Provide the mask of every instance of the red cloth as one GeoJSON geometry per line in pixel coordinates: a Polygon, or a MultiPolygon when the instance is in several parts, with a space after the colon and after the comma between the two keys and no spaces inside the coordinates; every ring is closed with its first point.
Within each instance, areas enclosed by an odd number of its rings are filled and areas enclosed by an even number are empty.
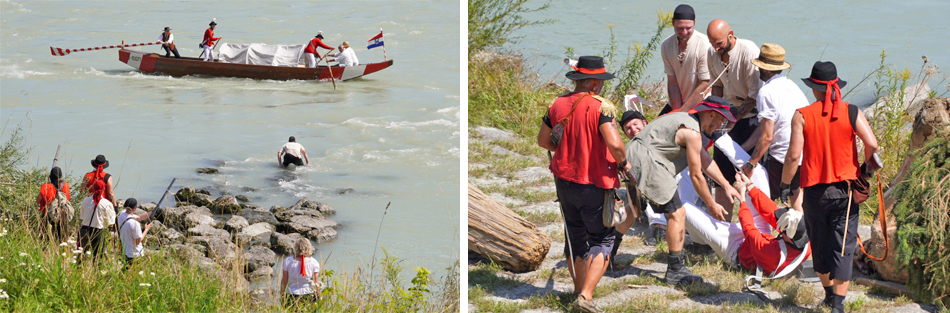
{"type": "Polygon", "coordinates": [[[214,37],[214,30],[209,27],[205,32],[204,34],[203,41],[202,40],[203,45],[213,46],[214,45],[214,41],[221,39],[221,37],[214,37]]]}
{"type": "Polygon", "coordinates": [[[306,277],[305,262],[305,256],[301,255],[300,258],[300,275],[306,277]]]}
{"type": "Polygon", "coordinates": [[[108,174],[103,171],[101,166],[95,170],[91,172],[85,174],[83,182],[83,186],[88,192],[92,193],[92,187],[93,183],[99,180],[105,181],[108,174]]]}
{"type": "MultiPolygon", "coordinates": [[[[587,96],[579,102],[573,112],[560,143],[555,152],[549,168],[556,177],[580,184],[592,184],[602,189],[619,188],[620,184],[617,174],[617,164],[609,152],[605,141],[599,131],[600,110],[601,102],[591,96],[587,96]]],[[[555,125],[567,116],[577,98],[587,93],[574,93],[569,95],[557,98],[549,110],[550,122],[555,125]]]]}
{"type": "Polygon", "coordinates": [[[96,180],[92,185],[90,191],[92,194],[93,199],[93,203],[97,206],[101,199],[103,198],[106,184],[103,180],[96,180]]]}
{"type": "Polygon", "coordinates": [[[319,57],[319,53],[316,50],[317,47],[319,47],[332,50],[333,48],[321,42],[320,38],[313,38],[309,43],[305,49],[304,53],[311,53],[315,54],[316,57],[319,57]]]}
{"type": "MultiPolygon", "coordinates": [[[[781,247],[777,239],[769,233],[761,233],[755,226],[752,214],[746,202],[742,200],[738,215],[745,239],[739,248],[738,257],[742,265],[748,268],[755,269],[757,265],[761,266],[765,274],[770,275],[775,271],[781,256],[781,247]]],[[[773,228],[777,228],[777,222],[774,213],[777,207],[770,197],[754,186],[749,193],[753,204],[760,214],[773,228]]],[[[802,253],[786,243],[787,251],[786,259],[781,268],[783,269],[802,253]]],[[[807,259],[811,252],[809,247],[804,252],[807,259]]]]}
{"type": "MultiPolygon", "coordinates": [[[[826,86],[825,97],[823,101],[823,110],[822,108],[823,115],[831,114],[831,120],[836,120],[839,115],[837,110],[834,110],[841,102],[842,95],[838,84],[839,78],[829,81],[823,81],[812,78],[809,78],[810,81],[819,84],[825,84],[826,86]],[[835,98],[831,98],[833,94],[835,98]]],[[[848,106],[846,102],[844,106],[848,106]]]]}
{"type": "Polygon", "coordinates": [[[804,141],[801,170],[801,187],[809,187],[818,184],[827,184],[856,179],[856,175],[858,168],[857,149],[855,143],[855,132],[848,118],[833,119],[834,115],[843,116],[848,116],[848,103],[843,102],[838,105],[834,105],[833,110],[829,115],[824,112],[825,106],[823,101],[819,101],[798,110],[804,117],[803,137],[804,141]]]}
{"type": "MultiPolygon", "coordinates": [[[[37,203],[42,214],[46,214],[47,207],[51,204],[55,197],[56,193],[55,187],[51,183],[47,183],[42,185],[40,189],[40,195],[37,199],[37,203]]],[[[69,186],[67,182],[60,182],[60,191],[64,192],[67,200],[70,200],[70,193],[69,186]]]]}

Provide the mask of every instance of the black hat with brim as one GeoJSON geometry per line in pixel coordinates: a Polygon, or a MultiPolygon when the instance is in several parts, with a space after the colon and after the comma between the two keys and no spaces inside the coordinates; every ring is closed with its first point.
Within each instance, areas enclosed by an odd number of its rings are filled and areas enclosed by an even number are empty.
{"type": "Polygon", "coordinates": [[[644,115],[639,111],[631,110],[624,112],[620,121],[620,125],[623,126],[629,121],[633,119],[640,119],[645,121],[646,119],[644,115]]]}
{"type": "Polygon", "coordinates": [[[91,160],[91,166],[95,168],[99,166],[97,165],[103,165],[103,169],[108,168],[109,166],[109,161],[103,156],[105,155],[97,155],[96,159],[91,160]]]}
{"type": "Polygon", "coordinates": [[[615,78],[614,74],[607,73],[602,58],[597,56],[581,56],[578,60],[576,66],[570,66],[575,70],[566,73],[566,77],[571,80],[596,79],[603,80],[607,80],[615,78]]]}
{"type": "Polygon", "coordinates": [[[701,102],[696,106],[688,111],[690,114],[697,113],[705,111],[715,111],[725,117],[728,121],[732,122],[736,122],[736,119],[732,111],[732,107],[729,106],[728,102],[724,99],[720,97],[716,96],[708,96],[705,100],[701,102]]]}
{"type": "MultiPolygon", "coordinates": [[[[826,81],[830,81],[838,78],[836,67],[831,61],[827,62],[817,61],[813,66],[810,77],[806,78],[802,78],[802,81],[809,87],[819,91],[825,92],[827,89],[827,85],[815,82],[812,80],[826,81]]],[[[847,82],[839,79],[837,83],[840,89],[846,86],[847,82]]]]}

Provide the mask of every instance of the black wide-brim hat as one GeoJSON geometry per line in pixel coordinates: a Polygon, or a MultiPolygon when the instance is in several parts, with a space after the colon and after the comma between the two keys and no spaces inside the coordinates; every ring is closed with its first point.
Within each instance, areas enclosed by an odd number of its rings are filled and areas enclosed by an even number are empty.
{"type": "Polygon", "coordinates": [[[576,66],[570,66],[575,70],[566,73],[566,77],[571,80],[580,80],[592,78],[602,80],[607,80],[615,78],[614,74],[607,73],[602,58],[597,56],[581,56],[578,60],[576,66]]]}
{"type": "Polygon", "coordinates": [[[724,99],[720,97],[716,96],[709,96],[693,108],[687,112],[691,114],[707,111],[715,111],[722,115],[730,122],[736,122],[736,119],[728,102],[724,99]]]}
{"type": "MultiPolygon", "coordinates": [[[[802,78],[802,81],[809,87],[819,91],[825,92],[827,89],[827,85],[814,82],[811,79],[823,81],[830,81],[838,78],[836,67],[831,61],[827,62],[817,61],[813,66],[812,70],[809,78],[802,78]]],[[[847,82],[839,79],[837,83],[840,89],[846,86],[847,82]]]]}
{"type": "Polygon", "coordinates": [[[98,165],[102,164],[104,169],[109,167],[109,161],[103,156],[105,155],[97,155],[95,159],[91,160],[91,164],[94,168],[98,167],[98,165]]]}

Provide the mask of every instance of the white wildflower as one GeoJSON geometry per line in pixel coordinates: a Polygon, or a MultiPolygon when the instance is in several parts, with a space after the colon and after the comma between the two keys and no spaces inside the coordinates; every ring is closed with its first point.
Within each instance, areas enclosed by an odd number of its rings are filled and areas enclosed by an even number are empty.
{"type": "Polygon", "coordinates": [[[139,271],[138,274],[139,275],[141,276],[144,275],[144,271],[139,271]]]}
{"type": "Polygon", "coordinates": [[[24,257],[28,256],[28,254],[26,253],[21,252],[20,251],[19,256],[24,257]]]}
{"type": "Polygon", "coordinates": [[[63,242],[58,245],[64,247],[68,245],[66,242],[63,242]]]}
{"type": "Polygon", "coordinates": [[[5,283],[8,281],[4,278],[0,278],[0,283],[5,283]]]}
{"type": "Polygon", "coordinates": [[[99,272],[103,275],[104,275],[108,272],[106,270],[102,270],[99,272]]]}
{"type": "Polygon", "coordinates": [[[63,252],[62,255],[64,257],[68,256],[67,255],[67,253],[63,252]]]}
{"type": "Polygon", "coordinates": [[[76,260],[75,258],[71,258],[70,257],[69,262],[74,264],[78,262],[76,260]]]}
{"type": "Polygon", "coordinates": [[[154,272],[150,272],[151,277],[152,276],[155,276],[155,273],[154,272]]]}
{"type": "Polygon", "coordinates": [[[86,251],[85,254],[87,255],[91,255],[91,251],[86,251]]]}
{"type": "Polygon", "coordinates": [[[10,297],[9,296],[4,290],[0,289],[0,298],[6,299],[10,297]]]}
{"type": "Polygon", "coordinates": [[[149,287],[152,285],[148,283],[140,283],[140,286],[149,287]]]}
{"type": "Polygon", "coordinates": [[[27,265],[23,262],[20,262],[19,265],[20,266],[24,266],[27,265]]]}

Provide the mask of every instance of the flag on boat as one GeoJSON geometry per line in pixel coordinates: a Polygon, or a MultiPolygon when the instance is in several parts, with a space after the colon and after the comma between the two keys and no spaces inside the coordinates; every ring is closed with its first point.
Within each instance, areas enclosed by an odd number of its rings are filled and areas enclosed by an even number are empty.
{"type": "Polygon", "coordinates": [[[378,47],[384,46],[383,36],[383,32],[381,31],[380,33],[369,40],[368,41],[367,50],[372,49],[378,47]]]}

